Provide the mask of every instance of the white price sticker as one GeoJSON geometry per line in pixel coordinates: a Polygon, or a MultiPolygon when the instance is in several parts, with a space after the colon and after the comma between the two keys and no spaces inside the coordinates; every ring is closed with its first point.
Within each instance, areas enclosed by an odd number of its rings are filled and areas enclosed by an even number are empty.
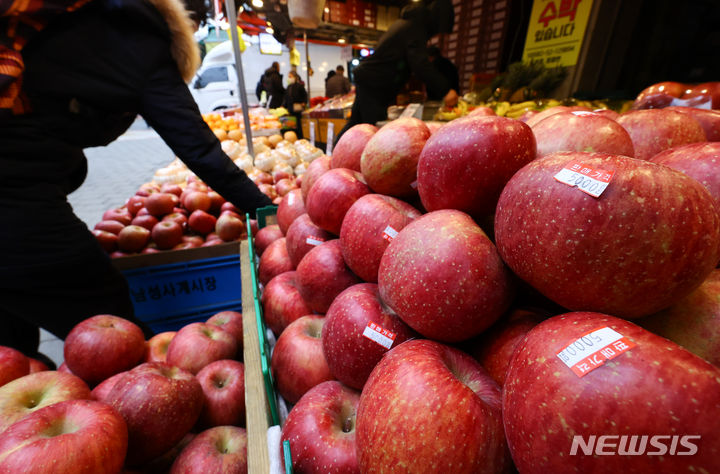
{"type": "Polygon", "coordinates": [[[384,229],[382,238],[390,242],[398,235],[398,231],[393,228],[394,227],[388,226],[384,229]]]}
{"type": "Polygon", "coordinates": [[[317,246],[323,244],[325,241],[320,237],[313,236],[309,234],[306,238],[306,242],[307,244],[317,246]]]}
{"type": "Polygon", "coordinates": [[[329,122],[327,126],[326,149],[326,155],[331,156],[332,154],[334,138],[335,137],[334,130],[334,122],[329,122]]]}
{"type": "Polygon", "coordinates": [[[633,348],[636,344],[609,327],[602,327],[587,333],[568,344],[555,355],[578,376],[581,377],[601,366],[608,360],[612,359],[633,348]]]}
{"type": "Polygon", "coordinates": [[[310,120],[309,124],[309,128],[310,142],[313,147],[315,146],[315,142],[316,138],[315,136],[316,132],[315,127],[315,122],[314,120],[310,120]]]}
{"type": "Polygon", "coordinates": [[[554,177],[555,180],[573,187],[576,187],[587,194],[597,198],[605,191],[615,172],[598,169],[594,169],[577,162],[570,162],[559,172],[554,177]]]}
{"type": "Polygon", "coordinates": [[[383,328],[370,320],[365,328],[363,332],[363,336],[388,349],[390,349],[396,337],[396,334],[388,330],[383,328]]]}

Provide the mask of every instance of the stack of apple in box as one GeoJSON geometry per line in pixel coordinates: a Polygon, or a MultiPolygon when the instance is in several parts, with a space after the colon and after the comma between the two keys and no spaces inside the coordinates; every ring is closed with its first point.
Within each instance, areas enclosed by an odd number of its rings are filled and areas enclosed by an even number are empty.
{"type": "Polygon", "coordinates": [[[256,237],[264,321],[277,338],[270,364],[279,394],[292,405],[280,438],[289,442],[296,472],[442,472],[467,473],[522,472],[720,472],[720,427],[704,420],[720,415],[720,312],[717,265],[720,258],[720,147],[689,113],[670,110],[633,111],[620,116],[562,107],[536,115],[531,122],[475,113],[431,131],[417,119],[399,119],[379,129],[369,125],[356,125],[340,138],[331,158],[321,157],[310,165],[300,188],[284,195],[277,212],[278,224],[261,228],[256,237]]]}
{"type": "Polygon", "coordinates": [[[147,183],[142,185],[134,196],[130,197],[123,206],[106,211],[103,215],[103,220],[95,225],[93,233],[104,250],[114,258],[140,253],[153,253],[165,250],[178,250],[206,246],[211,246],[246,238],[247,232],[245,218],[236,207],[195,177],[189,177],[185,185],[147,183]]]}
{"type": "Polygon", "coordinates": [[[69,333],[64,346],[65,363],[55,372],[9,347],[0,347],[0,472],[88,474],[130,472],[207,473],[212,472],[247,473],[247,439],[245,429],[244,364],[236,359],[242,354],[242,314],[225,310],[214,315],[204,323],[192,323],[175,332],[161,333],[146,341],[140,328],[125,319],[110,315],[98,315],[81,322],[69,333]]]}

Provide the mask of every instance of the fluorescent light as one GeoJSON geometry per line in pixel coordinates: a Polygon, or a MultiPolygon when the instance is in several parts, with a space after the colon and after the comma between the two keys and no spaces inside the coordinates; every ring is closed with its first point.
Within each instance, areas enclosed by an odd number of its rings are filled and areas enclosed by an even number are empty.
{"type": "Polygon", "coordinates": [[[265,31],[269,34],[273,34],[274,33],[274,29],[271,27],[267,27],[265,31]]]}
{"type": "Polygon", "coordinates": [[[325,13],[329,13],[330,11],[329,7],[325,7],[324,10],[325,13]]]}
{"type": "Polygon", "coordinates": [[[338,43],[343,44],[345,44],[346,41],[345,38],[339,38],[338,41],[338,43]]]}
{"type": "Polygon", "coordinates": [[[252,0],[252,6],[256,7],[257,8],[262,8],[263,6],[264,5],[262,0],[252,0]]]}
{"type": "Polygon", "coordinates": [[[352,65],[355,66],[359,65],[359,60],[356,58],[354,58],[351,62],[352,65]]]}

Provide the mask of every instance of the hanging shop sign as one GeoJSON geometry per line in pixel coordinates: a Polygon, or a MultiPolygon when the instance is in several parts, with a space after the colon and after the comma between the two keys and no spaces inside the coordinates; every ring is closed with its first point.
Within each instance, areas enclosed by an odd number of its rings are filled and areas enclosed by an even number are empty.
{"type": "Polygon", "coordinates": [[[592,0],[534,0],[523,53],[523,61],[529,62],[542,61],[544,65],[550,67],[575,65],[581,48],[592,6],[592,0]]]}

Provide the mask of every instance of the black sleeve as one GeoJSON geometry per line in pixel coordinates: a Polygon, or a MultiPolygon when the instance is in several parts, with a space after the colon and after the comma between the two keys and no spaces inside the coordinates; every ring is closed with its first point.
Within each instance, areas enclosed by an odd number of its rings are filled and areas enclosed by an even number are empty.
{"type": "Polygon", "coordinates": [[[448,93],[451,88],[449,81],[439,72],[429,60],[425,38],[418,36],[414,36],[408,40],[406,56],[411,70],[426,86],[435,96],[443,97],[448,93]]]}
{"type": "Polygon", "coordinates": [[[142,94],[141,113],[149,125],[153,127],[175,154],[201,179],[226,199],[244,211],[252,212],[256,209],[271,204],[270,199],[261,192],[242,170],[238,168],[222,150],[220,143],[202,118],[186,84],[181,79],[175,65],[171,64],[159,65],[148,79],[142,94]]]}

